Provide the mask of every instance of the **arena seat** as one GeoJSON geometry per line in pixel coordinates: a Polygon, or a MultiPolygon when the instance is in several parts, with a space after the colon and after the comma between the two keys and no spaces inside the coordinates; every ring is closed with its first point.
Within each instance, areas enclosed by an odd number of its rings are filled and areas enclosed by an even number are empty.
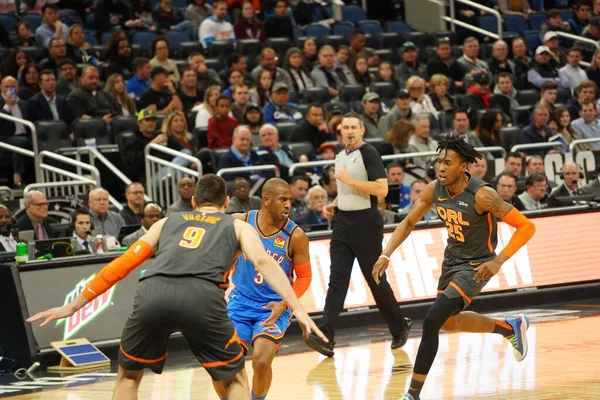
{"type": "Polygon", "coordinates": [[[362,97],[364,96],[365,92],[365,86],[358,84],[350,84],[340,87],[340,99],[342,102],[350,104],[356,101],[362,101],[362,97]]]}
{"type": "Polygon", "coordinates": [[[384,32],[384,31],[379,21],[371,20],[364,20],[358,22],[359,28],[363,30],[365,33],[370,34],[377,38],[379,38],[380,34],[384,32]]]}
{"type": "Polygon", "coordinates": [[[288,49],[292,47],[292,44],[289,38],[269,38],[266,42],[266,47],[270,47],[274,50],[281,60],[285,57],[284,56],[288,49]]]}
{"type": "MultiPolygon", "coordinates": [[[[37,28],[41,25],[42,21],[41,15],[39,14],[28,13],[23,15],[23,20],[29,24],[31,28],[32,32],[35,32],[37,28]]],[[[6,25],[4,29],[7,29],[6,25]]]]}
{"type": "Polygon", "coordinates": [[[310,142],[297,142],[293,143],[287,143],[290,148],[294,154],[297,159],[302,155],[306,155],[310,160],[314,160],[316,156],[315,150],[313,146],[310,142]]]}
{"type": "Polygon", "coordinates": [[[238,51],[243,55],[253,57],[257,57],[262,49],[262,43],[257,39],[243,39],[238,41],[237,45],[238,47],[238,51]]]}
{"type": "Polygon", "coordinates": [[[135,33],[134,32],[132,43],[137,44],[138,44],[143,48],[149,48],[153,44],[152,43],[156,38],[156,34],[152,32],[143,31],[139,31],[135,33]]]}
{"type": "Polygon", "coordinates": [[[281,123],[276,123],[275,125],[279,133],[279,140],[283,142],[290,142],[292,141],[292,137],[294,130],[297,125],[297,123],[287,122],[283,122],[281,123]]]}
{"type": "Polygon", "coordinates": [[[45,150],[54,152],[59,148],[64,148],[73,146],[69,138],[70,131],[67,125],[64,121],[39,121],[35,123],[38,140],[39,151],[45,150]]]}
{"type": "Polygon", "coordinates": [[[326,103],[330,98],[328,90],[324,88],[320,87],[311,87],[313,88],[308,88],[303,91],[303,99],[304,103],[311,104],[311,103],[322,104],[326,103]]]}
{"type": "Polygon", "coordinates": [[[519,90],[517,94],[517,99],[520,105],[527,105],[532,106],[536,104],[540,99],[540,92],[536,89],[526,89],[524,90],[519,90]]]}
{"type": "Polygon", "coordinates": [[[388,100],[395,100],[397,92],[394,85],[389,82],[375,82],[370,85],[370,90],[378,94],[380,98],[384,102],[388,100]]]}
{"type": "Polygon", "coordinates": [[[402,37],[399,33],[395,32],[384,32],[379,36],[380,42],[380,47],[383,49],[390,49],[396,51],[401,45],[404,41],[402,37]]]}
{"type": "Polygon", "coordinates": [[[412,29],[408,23],[401,21],[388,21],[386,25],[387,31],[388,32],[393,32],[401,34],[406,34],[412,31],[412,29]]]}
{"type": "Polygon", "coordinates": [[[342,8],[342,21],[356,22],[367,19],[367,16],[364,10],[360,6],[352,5],[347,5],[342,8]]]}
{"type": "Polygon", "coordinates": [[[355,28],[354,24],[351,22],[345,21],[341,21],[343,22],[336,22],[333,27],[333,34],[337,35],[341,35],[347,38],[348,40],[350,37],[352,32],[355,28]]]}
{"type": "Polygon", "coordinates": [[[190,55],[196,53],[203,53],[203,47],[201,43],[197,42],[186,41],[179,43],[179,58],[183,60],[187,60],[190,55]]]}
{"type": "Polygon", "coordinates": [[[316,38],[322,40],[327,36],[331,34],[331,30],[329,28],[322,25],[318,23],[312,23],[305,27],[305,35],[308,36],[316,38]]]}
{"type": "Polygon", "coordinates": [[[530,124],[530,120],[531,106],[521,106],[517,107],[511,107],[511,120],[514,125],[523,127],[530,124]]]}
{"type": "Polygon", "coordinates": [[[114,142],[109,134],[105,121],[99,118],[92,119],[79,119],[73,124],[73,128],[75,136],[76,146],[86,146],[85,139],[96,139],[96,145],[105,145],[114,144],[114,142]]]}
{"type": "Polygon", "coordinates": [[[513,126],[514,127],[504,127],[501,129],[504,148],[508,151],[515,145],[518,143],[519,136],[522,128],[513,126]]]}
{"type": "Polygon", "coordinates": [[[112,127],[112,133],[115,138],[119,136],[123,132],[129,131],[130,132],[135,132],[138,128],[138,124],[136,116],[118,116],[113,118],[112,127]]]}
{"type": "Polygon", "coordinates": [[[208,54],[207,52],[209,58],[217,58],[223,60],[227,58],[234,50],[234,44],[232,40],[228,39],[222,40],[216,40],[212,42],[208,45],[208,54]]]}
{"type": "Polygon", "coordinates": [[[328,35],[323,38],[323,41],[324,45],[329,45],[333,47],[336,51],[338,50],[340,46],[349,44],[349,42],[344,36],[340,35],[328,35]]]}

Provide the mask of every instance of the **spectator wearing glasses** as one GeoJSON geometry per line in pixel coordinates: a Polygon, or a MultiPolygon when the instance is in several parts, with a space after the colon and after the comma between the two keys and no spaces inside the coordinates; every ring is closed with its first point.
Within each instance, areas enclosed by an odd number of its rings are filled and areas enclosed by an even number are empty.
{"type": "Polygon", "coordinates": [[[145,201],[144,197],[145,191],[141,183],[137,182],[133,182],[126,187],[125,196],[127,203],[119,213],[126,225],[137,225],[141,224],[141,217],[142,207],[145,201]]]}
{"type": "Polygon", "coordinates": [[[5,252],[16,252],[16,247],[18,238],[13,236],[11,232],[13,228],[13,214],[11,210],[5,205],[0,203],[0,253],[5,252]]]}
{"type": "Polygon", "coordinates": [[[141,219],[141,225],[140,229],[124,237],[122,241],[122,245],[129,247],[139,240],[143,236],[145,235],[152,226],[162,218],[162,208],[158,204],[149,202],[145,204],[140,215],[141,219]]]}
{"type": "Polygon", "coordinates": [[[34,231],[34,240],[45,240],[57,237],[59,236],[59,232],[52,228],[48,219],[48,208],[49,204],[47,198],[41,191],[33,190],[24,195],[25,214],[17,220],[17,225],[20,231],[34,231]]]}
{"type": "Polygon", "coordinates": [[[250,185],[247,179],[240,177],[233,180],[233,190],[226,213],[230,214],[237,213],[246,213],[252,210],[257,210],[261,208],[261,199],[257,196],[250,196],[250,185]]]}
{"type": "Polygon", "coordinates": [[[58,64],[60,60],[66,56],[66,47],[65,42],[59,38],[55,38],[50,40],[48,49],[49,57],[45,58],[38,63],[37,66],[40,71],[47,69],[53,71],[55,75],[59,75],[59,69],[58,64]]]}
{"type": "Polygon", "coordinates": [[[170,77],[171,81],[175,84],[178,84],[180,80],[180,75],[179,70],[174,60],[169,58],[170,50],[169,42],[164,38],[159,37],[154,41],[152,46],[154,54],[154,56],[149,62],[152,67],[161,67],[171,72],[170,77]]]}

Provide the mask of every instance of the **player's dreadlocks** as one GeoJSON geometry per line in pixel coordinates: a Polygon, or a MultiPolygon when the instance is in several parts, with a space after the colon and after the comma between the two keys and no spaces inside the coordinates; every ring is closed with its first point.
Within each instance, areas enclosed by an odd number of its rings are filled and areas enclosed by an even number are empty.
{"type": "Polygon", "coordinates": [[[474,146],[468,143],[463,139],[456,135],[445,135],[438,140],[438,144],[437,151],[448,150],[452,150],[456,152],[461,157],[464,162],[471,163],[476,163],[478,159],[484,158],[482,154],[475,150],[474,146]]]}

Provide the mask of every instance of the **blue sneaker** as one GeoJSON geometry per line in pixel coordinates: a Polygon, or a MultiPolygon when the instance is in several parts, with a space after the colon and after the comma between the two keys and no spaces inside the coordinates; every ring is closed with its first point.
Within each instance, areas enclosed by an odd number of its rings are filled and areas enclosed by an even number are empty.
{"type": "Polygon", "coordinates": [[[409,393],[407,393],[399,400],[419,400],[419,397],[415,398],[409,393]]]}
{"type": "Polygon", "coordinates": [[[526,356],[528,351],[527,330],[529,326],[529,322],[527,318],[523,314],[519,314],[519,316],[514,318],[508,318],[504,321],[513,327],[514,332],[514,336],[507,339],[512,343],[515,360],[519,362],[523,360],[526,356]]]}

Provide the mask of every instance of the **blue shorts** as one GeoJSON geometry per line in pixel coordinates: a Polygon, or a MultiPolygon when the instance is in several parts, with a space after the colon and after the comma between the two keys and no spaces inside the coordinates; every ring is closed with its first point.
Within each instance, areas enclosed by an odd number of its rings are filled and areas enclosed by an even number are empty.
{"type": "Polygon", "coordinates": [[[288,309],[281,313],[277,321],[272,325],[266,327],[259,325],[271,315],[271,309],[262,308],[270,302],[257,302],[246,297],[238,291],[234,289],[230,294],[227,307],[228,315],[232,322],[241,341],[242,345],[247,352],[256,339],[261,338],[267,339],[276,344],[278,348],[285,333],[290,324],[291,315],[291,311],[288,309]]]}

